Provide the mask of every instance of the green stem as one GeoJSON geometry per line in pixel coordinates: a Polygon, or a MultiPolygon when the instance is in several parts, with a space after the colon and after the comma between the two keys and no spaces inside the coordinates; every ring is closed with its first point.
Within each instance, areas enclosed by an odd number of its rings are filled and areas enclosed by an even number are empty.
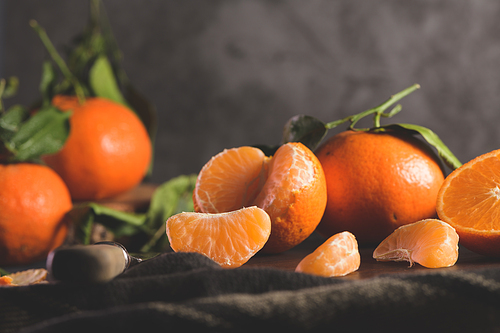
{"type": "Polygon", "coordinates": [[[330,129],[349,121],[350,123],[349,129],[353,130],[356,123],[361,119],[369,115],[373,114],[374,116],[373,123],[374,121],[374,128],[378,128],[381,127],[380,120],[381,117],[390,117],[397,113],[402,109],[400,105],[395,106],[389,113],[384,113],[389,107],[414,91],[420,88],[420,84],[415,84],[400,92],[395,94],[391,96],[388,100],[376,107],[362,112],[358,114],[325,124],[325,129],[330,129]]]}
{"type": "Polygon", "coordinates": [[[66,79],[71,83],[74,89],[79,102],[83,104],[85,100],[85,94],[83,89],[76,77],[70,71],[65,62],[59,54],[47,35],[44,29],[39,25],[37,21],[31,20],[29,25],[33,28],[40,38],[53,60],[57,65],[63,74],[66,79]]]}
{"type": "Polygon", "coordinates": [[[4,79],[0,79],[0,114],[3,114],[4,112],[3,100],[2,98],[6,85],[6,80],[4,79]]]}

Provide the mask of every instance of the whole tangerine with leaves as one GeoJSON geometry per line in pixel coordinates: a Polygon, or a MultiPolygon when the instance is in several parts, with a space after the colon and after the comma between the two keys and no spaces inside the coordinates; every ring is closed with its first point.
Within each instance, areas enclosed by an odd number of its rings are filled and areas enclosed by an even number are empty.
{"type": "Polygon", "coordinates": [[[95,200],[112,197],[129,190],[138,185],[144,178],[147,173],[152,157],[152,145],[148,132],[139,118],[127,107],[107,99],[98,97],[88,97],[81,105],[76,96],[55,95],[51,103],[63,111],[71,111],[70,123],[71,127],[69,136],[62,150],[54,154],[43,156],[45,163],[56,171],[66,183],[74,200],[95,200]]]}
{"type": "Polygon", "coordinates": [[[51,169],[45,166],[31,163],[17,163],[13,164],[0,164],[0,265],[10,266],[30,264],[45,259],[49,252],[62,244],[66,238],[68,227],[65,217],[72,207],[72,202],[67,186],[59,176],[51,169]]]}
{"type": "Polygon", "coordinates": [[[352,233],[346,231],[333,235],[311,253],[302,259],[294,271],[315,275],[327,277],[335,277],[344,276],[354,272],[359,269],[361,261],[357,240],[352,233]]]}
{"type": "Polygon", "coordinates": [[[387,130],[382,132],[347,130],[334,135],[321,144],[315,152],[324,170],[327,184],[328,200],[324,216],[317,229],[325,238],[345,230],[352,232],[360,243],[378,243],[400,226],[427,218],[436,217],[436,200],[439,189],[444,180],[443,168],[436,154],[422,141],[408,132],[387,130]]]}
{"type": "Polygon", "coordinates": [[[460,244],[472,251],[487,256],[500,257],[500,221],[498,217],[500,213],[500,150],[495,150],[476,157],[450,173],[446,178],[440,189],[437,199],[437,211],[439,218],[448,223],[455,228],[460,237],[460,244]]]}
{"type": "Polygon", "coordinates": [[[208,162],[204,166],[198,175],[193,197],[194,206],[196,211],[206,213],[218,213],[234,211],[244,207],[257,206],[269,214],[272,224],[270,237],[262,251],[269,253],[276,253],[283,252],[299,244],[314,232],[323,215],[326,204],[326,185],[324,173],[320,163],[312,151],[301,143],[291,142],[280,146],[272,157],[268,157],[258,148],[245,146],[226,150],[216,155],[208,162]]]}
{"type": "Polygon", "coordinates": [[[168,219],[166,223],[166,232],[172,249],[176,252],[193,252],[203,254],[225,268],[236,268],[244,264],[260,250],[268,240],[271,232],[271,221],[269,216],[263,209],[253,206],[225,213],[206,213],[188,212],[176,214],[168,219]]]}

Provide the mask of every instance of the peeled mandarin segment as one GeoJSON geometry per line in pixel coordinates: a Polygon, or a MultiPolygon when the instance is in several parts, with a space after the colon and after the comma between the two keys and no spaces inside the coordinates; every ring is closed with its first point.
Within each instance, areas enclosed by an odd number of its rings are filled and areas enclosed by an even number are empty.
{"type": "Polygon", "coordinates": [[[332,236],[312,253],[305,257],[298,265],[295,271],[327,277],[344,276],[357,270],[360,265],[360,256],[356,239],[350,232],[342,232],[332,236]]]}
{"type": "Polygon", "coordinates": [[[266,177],[266,157],[260,149],[245,146],[243,147],[228,149],[216,155],[207,163],[203,167],[198,176],[195,189],[193,195],[193,200],[197,211],[207,213],[216,213],[232,211],[250,205],[255,198],[266,177]]]}
{"type": "Polygon", "coordinates": [[[271,222],[268,214],[263,210],[257,207],[248,207],[232,212],[215,214],[190,212],[177,214],[168,219],[166,223],[166,232],[172,249],[176,252],[196,252],[204,255],[226,268],[233,268],[241,266],[260,250],[268,240],[271,230],[271,222]]]}
{"type": "Polygon", "coordinates": [[[380,243],[373,253],[373,258],[379,261],[408,261],[411,267],[414,262],[418,263],[423,266],[429,268],[449,267],[454,265],[458,259],[458,245],[459,237],[454,228],[447,223],[436,219],[427,219],[403,226],[397,229],[390,235],[380,243]]]}

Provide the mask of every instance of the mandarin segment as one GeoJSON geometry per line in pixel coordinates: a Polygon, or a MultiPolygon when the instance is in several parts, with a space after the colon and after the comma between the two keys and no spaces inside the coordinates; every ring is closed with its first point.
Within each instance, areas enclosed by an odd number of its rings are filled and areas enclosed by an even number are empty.
{"type": "Polygon", "coordinates": [[[236,210],[249,205],[253,202],[266,177],[267,171],[266,164],[267,158],[261,150],[253,147],[244,146],[237,148],[227,149],[211,158],[204,166],[200,172],[196,182],[196,186],[192,196],[196,211],[207,213],[215,213],[226,212],[236,210]]]}
{"type": "Polygon", "coordinates": [[[500,149],[479,156],[456,169],[446,178],[438,194],[436,210],[440,218],[454,227],[459,235],[461,245],[479,254],[500,257],[500,149]]]}
{"type": "Polygon", "coordinates": [[[414,262],[428,268],[434,268],[449,267],[454,265],[458,259],[458,246],[459,236],[453,227],[442,221],[435,219],[427,219],[402,226],[397,229],[390,235],[380,243],[373,253],[373,258],[379,261],[408,261],[411,267],[414,262]]]}
{"type": "Polygon", "coordinates": [[[188,212],[177,214],[169,218],[166,223],[166,232],[172,249],[176,252],[196,252],[204,255],[226,268],[235,268],[244,264],[261,249],[267,241],[271,232],[271,221],[268,214],[263,210],[255,206],[240,209],[235,211],[224,213],[206,213],[188,212]]]}
{"type": "Polygon", "coordinates": [[[303,258],[294,271],[328,277],[333,277],[344,276],[353,272],[359,268],[361,259],[358,249],[358,244],[354,235],[349,232],[342,232],[332,236],[317,248],[315,251],[303,258]]]}

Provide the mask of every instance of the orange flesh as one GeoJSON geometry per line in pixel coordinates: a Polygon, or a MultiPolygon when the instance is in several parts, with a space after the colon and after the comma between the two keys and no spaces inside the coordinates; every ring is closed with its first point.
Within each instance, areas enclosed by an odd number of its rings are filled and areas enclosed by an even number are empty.
{"type": "Polygon", "coordinates": [[[230,268],[239,267],[245,263],[262,248],[269,238],[271,227],[271,222],[268,214],[262,209],[255,207],[248,207],[233,212],[212,214],[208,213],[181,213],[173,216],[167,220],[167,235],[172,249],[176,252],[194,252],[202,254],[213,260],[223,267],[230,268]]]}
{"type": "Polygon", "coordinates": [[[498,154],[494,154],[482,158],[478,158],[472,161],[470,165],[450,175],[443,185],[442,191],[445,191],[438,202],[438,212],[440,217],[457,227],[471,229],[475,232],[500,232],[500,226],[498,222],[500,218],[500,162],[498,154]],[[446,202],[445,206],[442,202],[446,202]]]}
{"type": "Polygon", "coordinates": [[[458,243],[459,237],[454,228],[445,222],[434,219],[427,219],[400,227],[379,244],[373,254],[373,258],[380,261],[408,261],[411,265],[415,262],[425,267],[430,268],[449,267],[455,264],[458,258],[458,243]]]}
{"type": "Polygon", "coordinates": [[[295,271],[328,277],[340,276],[344,276],[357,270],[360,265],[360,255],[358,249],[358,245],[354,235],[348,232],[342,232],[332,236],[315,250],[315,251],[304,258],[298,265],[295,271]]]}

